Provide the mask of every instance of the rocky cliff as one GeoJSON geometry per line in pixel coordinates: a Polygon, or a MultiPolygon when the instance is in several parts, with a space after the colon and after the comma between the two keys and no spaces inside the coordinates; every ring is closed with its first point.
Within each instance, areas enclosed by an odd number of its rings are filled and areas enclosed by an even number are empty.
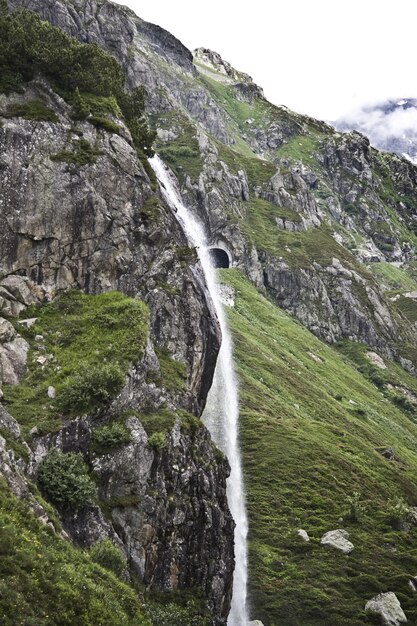
{"type": "MultiPolygon", "coordinates": [[[[146,118],[158,135],[154,147],[177,176],[184,201],[204,223],[212,246],[226,251],[235,270],[223,275],[235,306],[230,313],[242,386],[242,436],[251,530],[250,576],[251,604],[266,624],[368,623],[364,602],[381,589],[397,592],[410,617],[414,610],[406,588],[415,563],[411,509],[417,505],[415,477],[416,333],[416,242],[417,170],[408,160],[376,151],[362,134],[337,132],[331,126],[269,103],[249,76],[231,67],[219,54],[203,47],[191,53],[170,33],[135,16],[129,9],[96,0],[7,0],[10,10],[29,9],[79,41],[106,50],[121,64],[128,92],[144,85],[146,118]],[[355,551],[343,561],[320,548],[319,538],[338,524],[350,527],[355,551]],[[312,542],[298,543],[300,524],[311,533],[312,542]],[[401,518],[408,530],[396,531],[393,519],[401,518]]],[[[233,565],[232,523],[224,493],[229,464],[215,449],[199,419],[212,378],[221,338],[200,268],[174,215],[163,199],[136,146],[129,121],[108,97],[92,100],[87,93],[69,96],[42,73],[0,96],[1,248],[0,256],[1,354],[1,370],[5,408],[21,425],[21,435],[10,415],[3,426],[6,441],[25,457],[2,471],[12,488],[18,472],[34,479],[54,463],[53,450],[84,460],[96,494],[87,508],[73,512],[55,500],[63,495],[45,482],[69,538],[83,548],[109,538],[129,562],[131,576],[149,589],[192,590],[207,597],[212,623],[224,625],[229,608],[233,565]],[[139,316],[136,336],[125,321],[129,315],[139,316]],[[99,300],[117,290],[130,300],[99,300]],[[88,302],[69,295],[75,289],[87,293],[88,302]],[[103,378],[114,388],[110,398],[101,388],[103,378]],[[110,370],[108,362],[116,364],[123,374],[110,370]]]]}
{"type": "MultiPolygon", "coordinates": [[[[227,461],[216,451],[205,428],[192,414],[200,416],[211,383],[220,342],[218,324],[207,296],[203,275],[176,217],[163,200],[138,157],[130,133],[116,107],[108,122],[94,126],[90,121],[74,120],[73,108],[42,75],[8,95],[0,95],[1,242],[0,247],[1,305],[2,323],[0,363],[5,405],[25,425],[24,437],[31,445],[26,473],[35,480],[38,466],[51,449],[83,454],[96,483],[98,503],[79,512],[60,507],[65,531],[75,543],[87,547],[107,537],[113,540],[126,556],[132,572],[148,589],[195,589],[208,598],[213,623],[223,624],[229,610],[233,564],[233,523],[227,506],[225,487],[229,470],[227,461]],[[61,405],[60,370],[81,377],[80,362],[69,363],[59,347],[73,345],[73,334],[63,341],[39,326],[43,314],[60,293],[79,289],[93,299],[104,292],[120,292],[145,303],[149,317],[139,340],[143,347],[131,361],[114,401],[67,411],[61,405]],[[130,433],[123,445],[116,446],[114,454],[93,453],[90,445],[93,428],[117,421],[130,433]],[[57,380],[27,400],[34,421],[25,421],[25,412],[11,396],[20,382],[33,390],[51,375],[57,380]],[[54,420],[52,437],[45,413],[54,420]],[[27,324],[16,320],[31,317],[27,324]]],[[[100,352],[99,339],[92,336],[75,358],[88,362],[88,350],[107,360],[117,359],[115,346],[108,356],[100,352]]],[[[105,383],[93,375],[90,383],[96,387],[105,383]]],[[[112,318],[97,323],[114,329],[112,318]]],[[[103,316],[118,315],[110,304],[103,316]]],[[[121,342],[120,336],[114,331],[112,341],[121,342]]],[[[54,4],[52,15],[63,15],[54,4]]]]}

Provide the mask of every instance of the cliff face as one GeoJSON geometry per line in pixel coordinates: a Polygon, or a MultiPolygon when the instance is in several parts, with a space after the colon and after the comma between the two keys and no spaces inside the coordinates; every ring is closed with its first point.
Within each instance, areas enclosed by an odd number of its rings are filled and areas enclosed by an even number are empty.
{"type": "Polygon", "coordinates": [[[379,262],[404,263],[414,259],[414,240],[415,167],[393,155],[383,155],[372,149],[367,139],[357,133],[342,134],[325,124],[268,103],[250,77],[235,70],[216,53],[205,49],[196,50],[193,63],[189,51],[169,33],[134,16],[131,11],[105,3],[75,1],[70,4],[21,0],[9,3],[12,7],[26,6],[82,41],[94,41],[112,52],[126,69],[128,87],[143,84],[148,92],[147,109],[158,132],[157,149],[179,176],[186,201],[205,221],[213,244],[222,243],[231,252],[234,265],[241,268],[259,288],[263,288],[282,306],[293,314],[316,335],[329,342],[351,337],[398,359],[412,370],[410,347],[416,341],[415,332],[385,297],[369,263],[379,262]]]}
{"type": "MultiPolygon", "coordinates": [[[[225,274],[234,308],[230,313],[241,380],[241,428],[251,529],[250,568],[251,602],[267,626],[282,620],[313,626],[329,621],[348,626],[369,621],[362,610],[368,595],[383,587],[398,591],[411,617],[414,610],[405,590],[416,556],[406,557],[416,531],[410,526],[408,535],[389,535],[387,511],[397,511],[394,496],[402,499],[403,511],[417,505],[415,446],[416,366],[416,243],[417,169],[406,160],[374,150],[364,135],[339,133],[326,124],[270,104],[252,79],[206,48],[190,52],[173,35],[108,2],[84,0],[8,0],[10,9],[27,8],[82,42],[99,44],[123,65],[128,90],[145,85],[147,118],[157,133],[155,148],[177,176],[184,201],[204,223],[212,245],[227,250],[236,270],[225,274]],[[338,524],[348,525],[358,548],[347,564],[319,548],[319,536],[338,524]],[[296,531],[302,523],[312,535],[311,544],[297,544],[296,531]]],[[[224,491],[229,468],[199,420],[210,387],[220,342],[219,331],[196,256],[136,150],[125,119],[115,108],[98,124],[74,118],[72,107],[44,77],[38,76],[17,93],[0,96],[0,315],[0,368],[6,412],[0,414],[0,427],[5,442],[1,470],[14,494],[24,497],[41,520],[54,524],[28,485],[55,448],[65,455],[80,453],[97,490],[94,502],[79,511],[57,505],[67,537],[85,549],[108,537],[127,559],[133,576],[149,589],[198,591],[208,599],[212,624],[224,625],[229,610],[233,564],[233,526],[224,491]],[[62,405],[66,377],[77,386],[86,372],[73,363],[86,362],[102,375],[111,361],[123,363],[123,382],[105,403],[95,378],[93,394],[100,406],[76,411],[62,405]],[[140,355],[127,363],[117,349],[121,338],[113,304],[93,299],[114,289],[146,304],[140,355]],[[97,308],[96,315],[59,297],[65,290],[85,291],[97,308]],[[34,102],[42,103],[43,119],[27,119],[34,102]],[[106,351],[98,339],[105,333],[106,351]]],[[[71,396],[80,406],[86,398],[71,396]]]]}
{"type": "MultiPolygon", "coordinates": [[[[60,433],[46,436],[42,412],[51,410],[40,402],[38,425],[23,434],[32,446],[26,472],[35,480],[39,464],[51,449],[82,453],[96,479],[99,505],[79,511],[60,510],[64,527],[72,541],[86,547],[108,537],[123,551],[135,576],[149,589],[191,589],[204,593],[214,624],[224,624],[229,610],[233,567],[233,525],[225,494],[228,463],[213,447],[208,432],[198,420],[188,424],[185,411],[200,416],[211,384],[220,342],[218,324],[207,294],[202,271],[172,210],[166,204],[138,158],[130,134],[120,116],[112,115],[113,132],[73,118],[71,106],[41,76],[25,85],[21,93],[0,96],[0,200],[0,314],[11,320],[1,319],[0,378],[7,387],[5,401],[18,420],[23,414],[11,404],[9,388],[39,370],[40,379],[51,370],[71,367],[52,353],[42,356],[47,348],[27,330],[32,323],[20,325],[16,317],[25,318],[29,305],[33,319],[63,292],[76,289],[92,296],[114,290],[146,303],[150,321],[142,360],[133,363],[114,402],[72,422],[63,416],[60,433]],[[113,423],[115,419],[130,432],[130,443],[104,456],[91,452],[92,428],[113,423]],[[156,424],[144,431],[142,415],[154,415],[156,424]],[[41,119],[26,113],[41,102],[41,119]],[[158,426],[161,415],[171,415],[166,425],[158,426]]],[[[43,4],[44,16],[68,22],[75,9],[66,3],[61,6],[43,4]]],[[[48,393],[52,404],[61,397],[59,388],[48,393]]],[[[48,344],[48,350],[59,350],[60,340],[48,344]]],[[[14,474],[2,464],[2,472],[6,477],[14,474]]],[[[78,35],[82,34],[81,19],[75,25],[78,35]]],[[[118,11],[110,5],[104,5],[114,15],[118,11]]],[[[87,6],[85,16],[98,7],[87,6]]]]}

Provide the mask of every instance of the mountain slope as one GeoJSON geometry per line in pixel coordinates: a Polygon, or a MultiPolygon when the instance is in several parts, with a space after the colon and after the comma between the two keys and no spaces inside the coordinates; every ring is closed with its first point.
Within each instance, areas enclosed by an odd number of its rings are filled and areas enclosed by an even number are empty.
{"type": "Polygon", "coordinates": [[[405,157],[415,163],[417,159],[417,135],[415,130],[417,115],[417,100],[413,98],[404,98],[395,100],[388,100],[371,105],[366,105],[335,122],[335,126],[342,131],[356,130],[368,136],[373,146],[381,150],[392,152],[405,157]]]}
{"type": "MultiPolygon", "coordinates": [[[[250,594],[253,613],[267,624],[319,626],[323,624],[354,625],[372,623],[364,612],[365,602],[378,592],[395,591],[411,624],[417,619],[414,596],[408,584],[413,578],[417,564],[416,527],[407,523],[407,509],[401,510],[401,503],[415,504],[417,500],[417,412],[414,404],[406,414],[397,403],[398,397],[389,390],[390,385],[402,385],[417,391],[417,381],[387,360],[387,370],[380,370],[362,355],[361,368],[344,355],[345,345],[336,350],[325,345],[262,296],[235,270],[222,270],[222,279],[233,288],[235,305],[228,311],[235,344],[241,392],[241,434],[250,524],[250,594]],[[348,556],[320,545],[320,539],[327,531],[345,528],[355,548],[348,556]],[[311,538],[308,544],[296,534],[298,529],[305,529],[311,538]],[[384,454],[391,446],[395,452],[391,461],[384,454]]],[[[356,344],[357,357],[367,351],[356,344]]]]}
{"type": "MultiPolygon", "coordinates": [[[[241,384],[241,430],[250,522],[250,595],[253,617],[260,617],[266,626],[331,624],[360,625],[375,620],[364,613],[365,602],[380,591],[395,591],[411,623],[416,617],[409,579],[415,574],[413,507],[417,505],[416,477],[416,261],[417,169],[405,159],[376,151],[359,133],[342,134],[323,123],[266,102],[259,87],[207,48],[190,53],[173,35],[134,16],[129,9],[94,0],[9,0],[10,8],[26,7],[83,42],[95,42],[115,56],[124,69],[127,89],[146,85],[146,116],[158,135],[154,146],[178,177],[184,201],[204,223],[212,245],[227,251],[235,269],[224,271],[223,279],[235,289],[236,305],[230,312],[241,384]],[[318,545],[323,532],[346,527],[356,549],[348,557],[318,545]],[[303,527],[312,539],[304,544],[295,532],[303,527]]],[[[189,589],[195,581],[210,601],[212,620],[224,624],[230,598],[231,526],[223,490],[228,466],[211,444],[203,428],[184,410],[200,416],[211,380],[220,339],[195,255],[135,153],[125,118],[108,111],[99,129],[86,119],[77,121],[71,151],[66,134],[74,128],[73,103],[65,101],[43,80],[35,80],[19,95],[1,96],[3,194],[9,201],[7,244],[1,274],[30,278],[31,297],[22,305],[43,303],[49,316],[47,300],[60,290],[75,286],[93,294],[115,289],[144,300],[149,308],[149,334],[143,360],[133,365],[117,398],[101,413],[61,420],[59,434],[32,433],[31,445],[37,460],[48,447],[84,453],[99,484],[102,511],[110,518],[111,530],[100,521],[108,536],[121,538],[140,580],[161,587],[189,589]],[[90,446],[96,430],[120,421],[135,440],[103,460],[90,446]],[[38,99],[59,118],[59,122],[23,119],[14,108],[38,99]],[[141,473],[146,459],[145,479],[133,486],[123,467],[141,473]],[[185,526],[183,513],[195,515],[197,542],[185,526]],[[66,243],[62,249],[52,236],[58,219],[66,243]],[[69,165],[50,157],[61,153],[75,153],[69,165]],[[94,151],[80,155],[79,132],[94,151]],[[192,550],[201,545],[209,546],[197,564],[192,550]],[[182,498],[182,475],[189,489],[182,498]]],[[[14,316],[22,303],[8,291],[9,277],[3,311],[14,316]]],[[[36,339],[39,330],[24,335],[37,359],[42,355],[36,339]]],[[[80,529],[63,516],[76,538],[80,529]]],[[[51,351],[61,349],[47,338],[51,351]]]]}

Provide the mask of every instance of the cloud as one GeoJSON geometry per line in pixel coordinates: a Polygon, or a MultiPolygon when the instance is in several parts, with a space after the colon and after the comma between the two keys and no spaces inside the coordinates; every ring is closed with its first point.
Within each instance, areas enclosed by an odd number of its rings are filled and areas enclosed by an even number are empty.
{"type": "Polygon", "coordinates": [[[336,129],[345,130],[356,130],[368,136],[372,145],[381,149],[400,153],[414,160],[417,155],[417,100],[394,98],[382,101],[367,103],[349,113],[335,122],[336,129]]]}

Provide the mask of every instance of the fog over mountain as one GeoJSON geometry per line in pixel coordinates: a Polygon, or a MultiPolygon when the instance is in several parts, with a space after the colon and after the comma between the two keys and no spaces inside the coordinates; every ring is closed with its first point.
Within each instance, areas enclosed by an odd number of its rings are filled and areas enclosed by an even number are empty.
{"type": "Polygon", "coordinates": [[[417,98],[392,98],[381,102],[366,104],[334,122],[335,127],[341,130],[356,130],[368,136],[372,145],[382,150],[394,152],[405,157],[417,163],[417,98]]]}

